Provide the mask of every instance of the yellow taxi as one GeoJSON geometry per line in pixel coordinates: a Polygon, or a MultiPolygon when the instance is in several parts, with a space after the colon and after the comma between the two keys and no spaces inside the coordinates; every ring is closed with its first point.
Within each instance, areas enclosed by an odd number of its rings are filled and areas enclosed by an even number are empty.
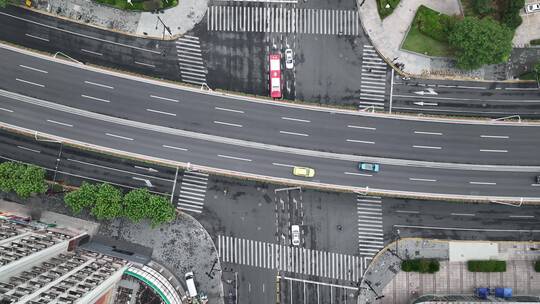
{"type": "Polygon", "coordinates": [[[315,176],[315,170],[311,168],[305,167],[294,167],[293,170],[293,175],[303,177],[311,178],[315,176]]]}

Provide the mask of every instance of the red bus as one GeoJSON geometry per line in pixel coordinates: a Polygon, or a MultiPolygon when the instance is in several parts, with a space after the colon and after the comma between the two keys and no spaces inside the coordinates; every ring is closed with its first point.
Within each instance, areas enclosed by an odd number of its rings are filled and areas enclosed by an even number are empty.
{"type": "Polygon", "coordinates": [[[281,62],[280,64],[281,54],[269,54],[270,66],[270,94],[272,98],[281,98],[282,95],[281,90],[281,62]]]}

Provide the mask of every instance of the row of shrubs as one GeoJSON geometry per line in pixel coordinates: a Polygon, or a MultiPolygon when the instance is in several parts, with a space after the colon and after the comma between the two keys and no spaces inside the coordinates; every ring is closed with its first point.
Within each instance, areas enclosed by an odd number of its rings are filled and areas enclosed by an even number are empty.
{"type": "Polygon", "coordinates": [[[46,193],[48,187],[45,181],[45,170],[39,167],[16,162],[4,162],[0,164],[0,189],[4,192],[15,192],[20,198],[27,198],[34,194],[46,193]]]}
{"type": "Polygon", "coordinates": [[[530,43],[532,45],[540,45],[540,39],[533,39],[535,40],[531,40],[530,43]]]}
{"type": "Polygon", "coordinates": [[[539,260],[535,262],[534,268],[536,272],[540,272],[540,260],[539,260]]]}
{"type": "Polygon", "coordinates": [[[152,227],[171,221],[175,218],[175,209],[170,203],[168,199],[160,195],[151,194],[146,188],[136,189],[130,191],[124,195],[119,189],[109,184],[105,183],[97,185],[84,182],[80,188],[65,195],[64,201],[76,215],[86,208],[90,209],[90,213],[99,220],[111,220],[117,218],[123,217],[135,222],[139,222],[144,219],[150,219],[152,227]]]}
{"type": "MultiPolygon", "coordinates": [[[[439,262],[434,259],[412,259],[402,261],[401,265],[401,269],[406,272],[433,273],[438,272],[440,268],[439,262]]],[[[472,260],[467,262],[467,267],[470,272],[506,272],[506,261],[494,260],[472,260]]],[[[540,261],[535,262],[535,270],[540,273],[540,261]]]]}
{"type": "Polygon", "coordinates": [[[443,42],[448,42],[448,37],[453,27],[457,21],[455,17],[440,13],[428,7],[421,5],[418,9],[417,13],[413,21],[413,26],[415,26],[424,34],[438,41],[443,42]]]}
{"type": "Polygon", "coordinates": [[[401,265],[401,269],[406,272],[432,273],[438,272],[440,268],[439,261],[432,259],[413,259],[411,260],[406,260],[402,261],[401,265]]]}
{"type": "Polygon", "coordinates": [[[467,266],[469,271],[472,272],[505,272],[506,270],[506,261],[494,260],[472,260],[467,262],[467,266]]]}

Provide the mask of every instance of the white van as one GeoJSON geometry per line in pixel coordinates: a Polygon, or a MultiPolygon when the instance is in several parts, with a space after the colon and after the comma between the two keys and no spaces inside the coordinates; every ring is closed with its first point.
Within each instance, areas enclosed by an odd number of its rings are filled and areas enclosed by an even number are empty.
{"type": "Polygon", "coordinates": [[[192,297],[196,297],[198,293],[197,292],[194,281],[194,276],[193,272],[189,272],[185,274],[186,285],[187,285],[189,297],[194,298],[192,297]]]}

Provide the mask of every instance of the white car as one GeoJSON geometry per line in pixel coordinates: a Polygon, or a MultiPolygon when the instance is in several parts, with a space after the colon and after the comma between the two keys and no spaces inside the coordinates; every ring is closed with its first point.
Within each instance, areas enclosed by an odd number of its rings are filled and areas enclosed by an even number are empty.
{"type": "Polygon", "coordinates": [[[540,3],[536,3],[534,4],[528,4],[525,9],[527,13],[532,13],[540,11],[540,3]]]}
{"type": "Polygon", "coordinates": [[[296,246],[300,245],[300,229],[299,225],[292,225],[291,227],[292,241],[292,245],[296,246]]]}
{"type": "Polygon", "coordinates": [[[293,69],[294,65],[293,52],[291,49],[286,49],[285,52],[285,64],[287,69],[293,69]]]}

